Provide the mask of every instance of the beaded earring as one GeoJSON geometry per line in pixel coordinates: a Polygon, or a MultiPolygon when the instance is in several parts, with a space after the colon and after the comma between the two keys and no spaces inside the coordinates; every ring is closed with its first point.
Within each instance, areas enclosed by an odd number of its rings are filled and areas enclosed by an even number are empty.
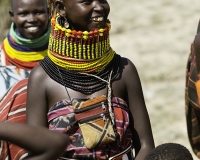
{"type": "Polygon", "coordinates": [[[59,15],[59,19],[58,20],[61,26],[62,26],[67,29],[69,28],[69,24],[66,17],[64,16],[59,15]]]}
{"type": "Polygon", "coordinates": [[[66,17],[64,17],[64,26],[66,29],[69,28],[69,24],[66,17]]]}

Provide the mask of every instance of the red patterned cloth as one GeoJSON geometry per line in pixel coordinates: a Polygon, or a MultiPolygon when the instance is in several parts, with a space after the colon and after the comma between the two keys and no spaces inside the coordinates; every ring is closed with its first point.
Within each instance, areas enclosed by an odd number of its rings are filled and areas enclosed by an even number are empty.
{"type": "MultiPolygon", "coordinates": [[[[28,79],[23,79],[15,84],[15,85],[11,87],[0,101],[0,121],[6,121],[20,123],[26,123],[26,105],[27,87],[28,79]]],[[[23,149],[17,146],[7,142],[3,141],[1,141],[0,152],[0,160],[18,160],[26,156],[27,154],[27,152],[23,149]]]]}
{"type": "Polygon", "coordinates": [[[112,97],[112,106],[114,110],[115,117],[116,129],[119,135],[120,135],[118,139],[119,144],[117,147],[116,143],[112,143],[104,145],[98,146],[92,149],[87,149],[85,145],[84,144],[82,134],[80,129],[75,119],[74,110],[73,106],[66,100],[63,100],[58,102],[49,110],[48,117],[49,126],[50,130],[55,130],[59,132],[64,132],[68,134],[71,140],[71,143],[69,144],[65,154],[63,157],[68,158],[86,159],[107,160],[109,156],[110,157],[115,155],[123,151],[129,146],[131,145],[132,141],[132,134],[130,129],[129,114],[129,109],[126,103],[123,99],[116,97],[112,97]]]}

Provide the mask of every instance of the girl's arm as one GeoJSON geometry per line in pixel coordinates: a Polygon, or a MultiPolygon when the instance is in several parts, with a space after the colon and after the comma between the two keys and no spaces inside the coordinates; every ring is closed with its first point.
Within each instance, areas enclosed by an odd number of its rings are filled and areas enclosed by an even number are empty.
{"type": "Polygon", "coordinates": [[[50,160],[55,160],[64,153],[64,151],[68,144],[68,137],[66,134],[60,133],[53,131],[48,130],[47,128],[42,127],[30,126],[25,124],[6,122],[0,122],[0,139],[6,141],[13,143],[31,152],[31,156],[28,157],[30,158],[24,158],[27,160],[47,160],[52,159],[50,160]]]}
{"type": "Polygon", "coordinates": [[[126,64],[123,73],[122,78],[126,86],[127,91],[127,95],[126,99],[128,103],[131,112],[133,137],[134,148],[136,153],[134,154],[136,155],[135,160],[143,160],[148,153],[154,148],[155,148],[154,143],[151,127],[148,113],[146,107],[143,95],[140,79],[136,69],[132,62],[126,59],[122,59],[122,63],[126,64]]]}
{"type": "Polygon", "coordinates": [[[47,116],[48,108],[48,104],[46,87],[47,75],[40,65],[38,65],[32,70],[29,76],[28,81],[26,108],[26,119],[28,124],[36,126],[43,126],[48,128],[47,116]]]}

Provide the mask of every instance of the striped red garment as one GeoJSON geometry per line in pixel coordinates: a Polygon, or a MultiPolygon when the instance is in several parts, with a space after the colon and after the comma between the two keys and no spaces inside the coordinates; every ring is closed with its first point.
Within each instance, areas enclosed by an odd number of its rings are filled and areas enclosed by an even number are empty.
{"type": "MultiPolygon", "coordinates": [[[[6,121],[18,123],[26,123],[26,105],[27,87],[28,79],[24,79],[18,82],[10,88],[0,101],[0,121],[6,121]]],[[[23,158],[27,155],[27,151],[13,144],[5,142],[6,141],[1,141],[0,152],[0,159],[3,160],[18,160],[23,158]]]]}

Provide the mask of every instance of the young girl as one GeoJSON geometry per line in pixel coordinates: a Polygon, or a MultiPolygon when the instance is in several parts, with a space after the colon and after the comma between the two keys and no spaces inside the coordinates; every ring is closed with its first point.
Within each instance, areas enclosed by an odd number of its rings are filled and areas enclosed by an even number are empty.
{"type": "Polygon", "coordinates": [[[32,1],[28,0],[14,0],[10,3],[12,4],[11,9],[9,12],[12,23],[9,31],[6,38],[3,41],[0,53],[0,99],[4,95],[7,90],[15,83],[20,80],[28,77],[31,69],[36,66],[39,62],[41,60],[47,55],[47,51],[49,35],[50,31],[48,9],[46,0],[36,0],[32,1]]]}
{"type": "Polygon", "coordinates": [[[49,2],[52,7],[52,13],[57,13],[52,17],[51,24],[51,32],[49,42],[48,56],[36,67],[31,72],[28,82],[27,111],[27,123],[32,125],[48,127],[52,130],[56,130],[60,132],[66,132],[69,136],[71,140],[64,155],[61,159],[120,159],[130,152],[132,146],[134,147],[136,160],[142,160],[154,147],[154,143],[149,118],[145,104],[138,74],[134,64],[128,59],[120,56],[111,48],[109,38],[110,22],[107,18],[110,10],[109,3],[105,0],[54,0],[49,2]]]}

